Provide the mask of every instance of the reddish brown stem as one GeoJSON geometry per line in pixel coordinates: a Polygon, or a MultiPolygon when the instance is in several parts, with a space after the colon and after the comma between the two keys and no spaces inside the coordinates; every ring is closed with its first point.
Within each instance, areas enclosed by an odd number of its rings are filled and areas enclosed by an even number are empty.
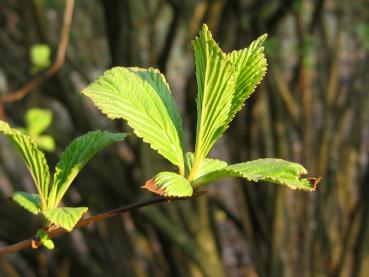
{"type": "MultiPolygon", "coordinates": [[[[143,207],[163,202],[167,201],[176,200],[180,200],[183,198],[172,198],[172,199],[164,197],[154,197],[146,200],[138,201],[129,205],[125,206],[103,213],[80,220],[74,228],[81,228],[91,224],[95,224],[96,222],[108,219],[122,214],[129,211],[143,207]]],[[[38,243],[35,238],[31,238],[20,242],[0,249],[0,256],[6,255],[12,253],[25,249],[31,248],[36,245],[36,247],[38,243]]],[[[59,228],[49,231],[48,232],[48,237],[51,238],[57,237],[68,232],[64,229],[59,227],[59,228]]]]}

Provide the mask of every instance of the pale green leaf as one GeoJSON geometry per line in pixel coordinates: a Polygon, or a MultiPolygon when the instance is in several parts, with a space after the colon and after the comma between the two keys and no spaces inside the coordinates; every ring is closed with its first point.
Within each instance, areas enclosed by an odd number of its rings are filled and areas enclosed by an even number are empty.
{"type": "Polygon", "coordinates": [[[42,149],[49,152],[53,152],[55,149],[55,141],[53,137],[48,135],[43,135],[41,136],[36,136],[34,139],[37,145],[42,149]]]}
{"type": "Polygon", "coordinates": [[[246,179],[253,182],[264,181],[278,184],[285,185],[292,189],[299,189],[311,191],[315,189],[317,184],[320,180],[320,178],[306,178],[304,177],[307,173],[306,169],[299,164],[279,159],[271,158],[265,158],[232,165],[220,170],[211,172],[207,177],[207,182],[209,182],[229,177],[238,177],[246,179]]]}
{"type": "Polygon", "coordinates": [[[227,170],[231,171],[236,176],[248,179],[250,181],[258,182],[259,181],[265,181],[285,185],[292,189],[315,190],[316,184],[316,179],[312,178],[303,178],[308,172],[302,165],[280,159],[270,158],[260,159],[228,166],[227,170]]]}
{"type": "Polygon", "coordinates": [[[213,39],[211,34],[206,25],[203,25],[203,28],[193,42],[195,55],[196,73],[196,77],[198,86],[197,109],[197,125],[196,132],[195,163],[206,157],[216,140],[221,136],[224,129],[231,106],[235,84],[235,80],[236,76],[232,65],[213,39]]]}
{"type": "Polygon", "coordinates": [[[124,140],[125,134],[97,130],[97,131],[90,132],[82,136],[75,139],[65,150],[55,168],[54,181],[50,193],[48,201],[48,208],[53,208],[57,207],[65,193],[75,178],[86,163],[96,154],[104,148],[112,143],[124,140]]]}
{"type": "Polygon", "coordinates": [[[46,160],[43,153],[39,150],[37,146],[31,138],[27,135],[20,131],[16,129],[11,128],[6,122],[0,120],[0,132],[4,134],[8,138],[9,138],[16,147],[21,154],[32,176],[40,196],[42,204],[46,206],[46,200],[48,195],[49,183],[50,179],[49,170],[46,160]]]}
{"type": "Polygon", "coordinates": [[[68,231],[72,231],[75,226],[81,218],[83,214],[87,212],[88,208],[86,207],[58,207],[60,208],[55,208],[44,210],[43,213],[47,220],[56,225],[59,225],[68,231]]]}
{"type": "Polygon", "coordinates": [[[93,83],[84,89],[82,93],[91,98],[95,105],[111,119],[120,118],[125,119],[133,129],[136,135],[140,137],[171,162],[179,167],[182,172],[184,169],[183,152],[183,134],[180,117],[168,86],[163,76],[157,70],[151,69],[147,70],[136,68],[129,68],[117,67],[107,71],[93,83]]]}
{"type": "Polygon", "coordinates": [[[54,246],[55,248],[53,241],[51,239],[48,239],[41,241],[41,244],[45,247],[50,250],[54,249],[54,246]]]}
{"type": "Polygon", "coordinates": [[[13,194],[11,198],[14,201],[19,205],[30,212],[36,215],[38,214],[41,208],[41,203],[40,198],[37,194],[33,194],[21,191],[18,191],[13,194]]]}
{"type": "MultiPolygon", "coordinates": [[[[212,173],[217,172],[227,167],[227,163],[223,161],[215,159],[206,158],[201,161],[199,168],[195,175],[191,181],[192,186],[197,185],[204,184],[208,183],[207,177],[212,175],[212,173]]],[[[191,168],[192,168],[194,160],[194,154],[190,152],[187,152],[185,156],[185,160],[186,170],[189,174],[191,168]]]]}
{"type": "Polygon", "coordinates": [[[193,189],[189,181],[182,176],[172,172],[160,172],[153,178],[147,181],[143,188],[147,189],[152,192],[161,195],[168,197],[190,197],[193,193],[193,189]]]}
{"type": "Polygon", "coordinates": [[[52,121],[52,113],[50,110],[37,108],[33,108],[29,110],[28,110],[25,116],[25,119],[28,133],[32,136],[41,134],[43,132],[49,127],[52,121]]]}
{"type": "Polygon", "coordinates": [[[35,44],[31,46],[30,54],[30,58],[33,65],[37,70],[41,70],[44,69],[49,66],[51,62],[50,58],[51,54],[51,50],[49,46],[46,44],[35,44]]]}
{"type": "Polygon", "coordinates": [[[247,48],[229,53],[228,57],[234,68],[237,76],[236,83],[230,111],[228,115],[227,123],[231,122],[237,112],[241,109],[244,104],[245,100],[253,93],[257,85],[260,83],[266,72],[267,66],[267,62],[264,53],[264,49],[262,45],[267,36],[268,35],[263,35],[256,40],[252,42],[250,46],[247,48]]]}

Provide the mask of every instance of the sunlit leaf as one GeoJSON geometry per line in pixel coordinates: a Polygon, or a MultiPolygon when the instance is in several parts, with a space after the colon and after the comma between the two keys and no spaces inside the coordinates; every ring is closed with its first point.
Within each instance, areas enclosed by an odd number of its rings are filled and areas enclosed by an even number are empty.
{"type": "Polygon", "coordinates": [[[308,178],[304,177],[307,173],[306,169],[299,164],[279,159],[269,158],[264,159],[260,159],[237,164],[231,165],[223,169],[212,172],[206,176],[207,183],[213,181],[229,177],[238,177],[247,179],[247,180],[255,182],[262,181],[285,185],[292,189],[298,189],[311,191],[316,189],[316,185],[320,180],[320,178],[308,178]]]}
{"type": "Polygon", "coordinates": [[[96,154],[101,150],[112,143],[124,140],[125,134],[97,130],[97,131],[90,132],[74,140],[65,150],[55,168],[54,181],[50,193],[48,201],[48,208],[52,208],[57,207],[65,193],[77,175],[86,163],[96,154]]]}
{"type": "Polygon", "coordinates": [[[193,189],[189,181],[182,176],[172,172],[160,172],[153,178],[147,181],[143,188],[162,196],[171,197],[190,197],[193,193],[193,189]]]}
{"type": "Polygon", "coordinates": [[[193,42],[195,54],[196,76],[198,86],[197,109],[197,122],[196,135],[195,158],[195,167],[197,167],[199,162],[207,155],[216,141],[223,133],[231,107],[233,92],[235,87],[236,75],[232,65],[227,57],[221,50],[213,39],[211,34],[206,25],[203,25],[203,28],[193,42]]]}
{"type": "Polygon", "coordinates": [[[51,50],[49,46],[46,44],[33,44],[31,48],[30,53],[30,57],[33,67],[34,65],[34,70],[32,71],[38,71],[44,69],[49,66],[51,62],[50,58],[51,54],[51,50]]]}
{"type": "Polygon", "coordinates": [[[72,231],[75,226],[81,218],[83,214],[87,212],[88,208],[86,207],[60,207],[58,208],[48,209],[43,211],[43,214],[46,218],[48,220],[52,223],[56,225],[59,225],[68,231],[72,231]]]}
{"type": "Polygon", "coordinates": [[[19,192],[15,192],[12,196],[12,200],[16,202],[19,205],[30,212],[36,215],[38,214],[41,208],[41,203],[40,198],[37,194],[33,194],[21,191],[17,191],[19,192]]]}
{"type": "Polygon", "coordinates": [[[41,198],[41,203],[44,205],[46,204],[46,200],[48,195],[49,183],[50,179],[49,170],[46,160],[43,153],[39,150],[37,146],[32,139],[21,131],[16,129],[11,128],[6,122],[0,120],[0,132],[4,134],[8,138],[9,138],[16,147],[21,154],[32,176],[36,186],[41,198]],[[44,201],[45,203],[42,203],[44,201]]]}
{"type": "MultiPolygon", "coordinates": [[[[197,185],[204,184],[208,183],[207,176],[211,176],[212,172],[217,172],[227,167],[227,163],[224,161],[219,160],[215,159],[206,158],[201,161],[201,162],[198,170],[195,175],[191,181],[192,186],[193,185],[197,185]]],[[[194,154],[190,152],[188,152],[185,156],[186,172],[190,172],[191,167],[192,168],[194,160],[194,154]]]]}
{"type": "Polygon", "coordinates": [[[232,103],[230,111],[228,115],[227,123],[231,122],[237,112],[241,109],[244,104],[246,99],[253,93],[257,85],[259,84],[266,72],[267,66],[267,62],[264,53],[264,49],[262,45],[267,36],[268,35],[263,35],[256,40],[247,48],[229,53],[228,57],[234,68],[237,76],[236,80],[236,84],[233,96],[232,103]]]}
{"type": "Polygon", "coordinates": [[[41,135],[43,136],[39,136],[35,137],[35,141],[38,146],[42,149],[49,152],[53,152],[55,149],[55,141],[53,137],[48,135],[41,135]]]}
{"type": "Polygon", "coordinates": [[[82,93],[90,97],[97,107],[111,119],[120,118],[125,119],[133,129],[136,135],[140,137],[171,162],[179,167],[182,172],[184,169],[183,152],[183,134],[180,117],[168,86],[163,76],[157,70],[151,69],[127,68],[117,67],[107,71],[93,83],[84,89],[82,93]]]}
{"type": "Polygon", "coordinates": [[[28,110],[25,116],[26,126],[27,124],[27,130],[30,135],[38,135],[45,131],[50,125],[52,121],[52,113],[50,110],[37,108],[33,108],[29,110],[28,110]]]}

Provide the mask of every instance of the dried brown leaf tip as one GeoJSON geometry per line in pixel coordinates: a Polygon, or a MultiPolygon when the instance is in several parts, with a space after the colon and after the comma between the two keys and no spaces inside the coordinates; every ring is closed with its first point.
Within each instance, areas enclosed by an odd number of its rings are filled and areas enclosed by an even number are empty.
{"type": "Polygon", "coordinates": [[[307,178],[307,179],[310,183],[314,191],[317,187],[317,185],[320,181],[322,177],[317,177],[319,178],[307,178]]]}
{"type": "Polygon", "coordinates": [[[145,189],[146,189],[156,194],[163,196],[165,195],[165,191],[159,188],[155,182],[153,178],[146,181],[146,182],[144,186],[141,187],[145,189]]]}
{"type": "Polygon", "coordinates": [[[33,249],[37,249],[39,246],[40,245],[39,242],[38,238],[34,238],[33,240],[32,238],[31,245],[32,250],[33,249]]]}

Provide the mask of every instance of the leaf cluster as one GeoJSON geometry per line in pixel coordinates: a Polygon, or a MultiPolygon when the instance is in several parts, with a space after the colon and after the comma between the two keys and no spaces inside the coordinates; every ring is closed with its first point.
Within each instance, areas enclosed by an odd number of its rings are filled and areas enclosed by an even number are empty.
{"type": "Polygon", "coordinates": [[[247,98],[251,95],[266,73],[267,65],[263,45],[266,35],[262,35],[247,48],[227,53],[223,53],[205,24],[202,29],[193,42],[198,93],[197,98],[197,111],[196,140],[194,151],[186,153],[181,117],[166,79],[158,70],[153,68],[145,69],[133,67],[116,67],[107,71],[94,82],[85,88],[82,93],[90,98],[97,107],[111,119],[124,119],[133,130],[135,134],[170,162],[178,167],[178,174],[173,172],[161,172],[147,182],[143,187],[157,194],[169,197],[191,197],[196,189],[215,180],[230,177],[240,177],[254,182],[265,181],[285,185],[293,189],[314,190],[318,179],[302,177],[308,173],[305,168],[298,164],[278,159],[267,158],[231,165],[223,161],[206,157],[216,142],[226,130],[237,113],[244,105],[247,98]]]}
{"type": "Polygon", "coordinates": [[[65,150],[55,168],[52,183],[50,180],[50,171],[44,153],[40,151],[36,143],[31,137],[20,130],[10,127],[5,121],[0,121],[0,132],[8,138],[14,145],[20,153],[33,179],[37,193],[38,194],[34,194],[22,191],[15,192],[12,197],[15,202],[33,214],[41,216],[45,219],[47,226],[54,225],[60,226],[69,231],[71,231],[85,212],[87,211],[87,207],[59,207],[66,192],[75,178],[86,163],[96,154],[101,150],[114,142],[121,141],[125,138],[124,134],[116,134],[99,130],[88,133],[75,139],[65,150]]]}

